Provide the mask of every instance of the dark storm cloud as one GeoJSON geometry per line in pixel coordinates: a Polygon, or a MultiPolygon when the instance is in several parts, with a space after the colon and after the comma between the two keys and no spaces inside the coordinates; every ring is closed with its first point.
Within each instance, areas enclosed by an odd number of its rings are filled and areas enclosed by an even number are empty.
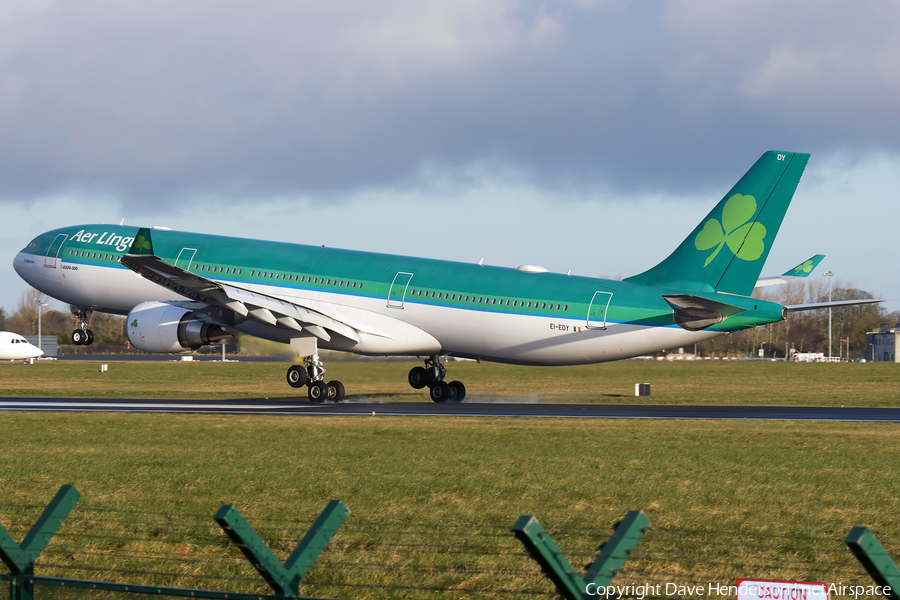
{"type": "Polygon", "coordinates": [[[538,187],[613,187],[624,191],[665,190],[677,194],[733,181],[764,149],[816,151],[896,149],[900,124],[894,110],[900,90],[898,7],[891,3],[872,4],[681,1],[667,3],[463,1],[442,4],[387,0],[383,2],[307,3],[21,3],[0,10],[0,198],[23,198],[68,189],[98,189],[130,199],[176,200],[188,196],[259,197],[268,194],[315,194],[322,199],[347,190],[409,181],[427,164],[452,170],[481,162],[517,169],[538,187]]]}

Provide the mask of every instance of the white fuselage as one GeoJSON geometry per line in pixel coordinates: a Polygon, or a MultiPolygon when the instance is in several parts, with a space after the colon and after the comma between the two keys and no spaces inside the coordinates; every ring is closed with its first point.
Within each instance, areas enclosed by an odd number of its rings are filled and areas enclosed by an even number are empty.
{"type": "MultiPolygon", "coordinates": [[[[254,282],[239,282],[242,288],[306,306],[366,332],[357,343],[348,345],[347,341],[318,342],[321,348],[344,350],[367,355],[399,355],[416,356],[449,355],[518,364],[549,365],[573,365],[612,361],[651,353],[662,349],[683,347],[723,334],[719,330],[691,332],[674,325],[649,325],[610,321],[603,329],[586,327],[586,315],[546,316],[498,313],[423,302],[408,297],[400,306],[389,306],[386,298],[343,294],[338,291],[309,290],[254,282]]],[[[69,263],[62,257],[50,268],[37,256],[20,251],[13,263],[18,274],[32,286],[65,303],[118,314],[127,314],[134,306],[147,301],[184,301],[188,300],[121,266],[102,266],[69,263]]],[[[264,326],[254,321],[246,321],[231,328],[237,331],[283,343],[290,343],[293,332],[264,326]]],[[[211,278],[220,282],[237,285],[226,277],[219,279],[211,278]]]]}
{"type": "Polygon", "coordinates": [[[19,360],[26,360],[41,357],[44,353],[41,349],[28,342],[25,338],[20,335],[10,332],[0,332],[0,360],[8,360],[12,361],[19,360]]]}

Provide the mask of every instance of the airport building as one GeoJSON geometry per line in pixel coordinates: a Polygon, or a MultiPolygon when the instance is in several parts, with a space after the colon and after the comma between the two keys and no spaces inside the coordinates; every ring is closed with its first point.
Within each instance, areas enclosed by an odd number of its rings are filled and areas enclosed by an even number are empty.
{"type": "Polygon", "coordinates": [[[886,323],[879,326],[878,330],[866,333],[867,343],[867,359],[874,362],[900,362],[900,348],[897,347],[900,342],[900,323],[896,324],[893,329],[886,323]]]}

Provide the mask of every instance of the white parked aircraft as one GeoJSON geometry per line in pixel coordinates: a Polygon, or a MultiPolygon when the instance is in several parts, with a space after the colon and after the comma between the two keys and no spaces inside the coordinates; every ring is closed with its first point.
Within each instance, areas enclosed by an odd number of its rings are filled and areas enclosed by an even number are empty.
{"type": "Polygon", "coordinates": [[[4,331],[0,333],[0,360],[26,360],[42,356],[45,353],[40,349],[27,341],[25,338],[18,334],[4,331]]]}

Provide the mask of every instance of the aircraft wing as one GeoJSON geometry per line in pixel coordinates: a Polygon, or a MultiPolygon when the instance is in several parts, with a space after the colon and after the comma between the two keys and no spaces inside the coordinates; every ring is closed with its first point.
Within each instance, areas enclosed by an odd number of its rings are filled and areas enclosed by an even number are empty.
{"type": "Polygon", "coordinates": [[[754,287],[758,288],[773,285],[778,285],[805,278],[809,275],[822,260],[826,256],[818,254],[814,256],[786,272],[780,276],[759,278],[754,287]]]}
{"type": "MultiPolygon", "coordinates": [[[[168,263],[153,253],[149,228],[141,228],[136,236],[131,248],[120,260],[122,264],[159,285],[198,302],[228,308],[238,315],[258,321],[266,325],[307,332],[324,341],[330,341],[332,332],[358,343],[360,331],[317,310],[267,295],[211,280],[168,263]]],[[[373,331],[372,335],[383,335],[373,331]]]]}

